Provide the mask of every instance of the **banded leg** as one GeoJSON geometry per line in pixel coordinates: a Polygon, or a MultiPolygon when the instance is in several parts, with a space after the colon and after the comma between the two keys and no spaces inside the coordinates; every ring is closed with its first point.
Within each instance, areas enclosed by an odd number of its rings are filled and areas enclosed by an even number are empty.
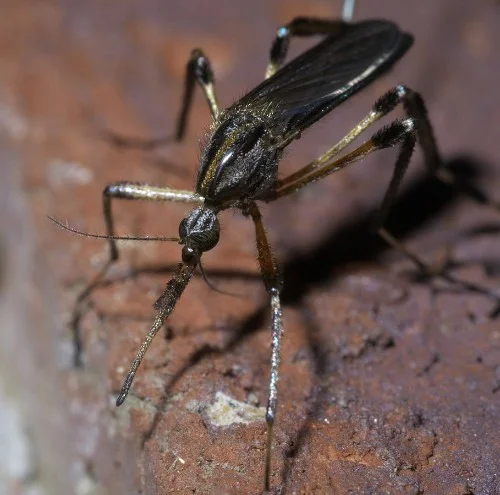
{"type": "Polygon", "coordinates": [[[116,401],[116,405],[119,406],[124,402],[128,394],[136,373],[153,339],[161,328],[166,320],[173,310],[177,302],[191,279],[197,264],[187,264],[183,262],[177,269],[172,278],[168,283],[163,293],[155,303],[156,315],[148,333],[142,343],[122,385],[121,389],[116,401]]]}
{"type": "Polygon", "coordinates": [[[357,127],[335,146],[321,157],[297,172],[288,177],[279,183],[275,193],[276,198],[292,193],[310,183],[337,171],[365,157],[375,151],[400,144],[401,147],[390,183],[374,222],[374,230],[395,248],[402,252],[416,263],[418,267],[426,272],[431,271],[425,262],[399,242],[392,242],[393,237],[382,227],[384,221],[396,196],[397,191],[407,169],[416,142],[415,133],[415,122],[412,118],[401,121],[395,121],[377,132],[368,141],[349,153],[332,161],[333,155],[342,149],[370,124],[383,115],[373,111],[357,127]]]}
{"type": "Polygon", "coordinates": [[[103,213],[106,229],[106,235],[111,236],[108,238],[109,248],[109,257],[106,263],[96,275],[92,278],[78,296],[72,316],[71,321],[71,327],[73,332],[74,346],[75,350],[74,361],[75,366],[81,366],[81,355],[82,345],[79,333],[79,325],[83,312],[85,303],[89,296],[104,278],[110,268],[119,259],[119,253],[116,241],[113,237],[115,234],[114,223],[111,205],[112,199],[145,200],[156,201],[167,201],[203,204],[203,198],[197,194],[193,192],[185,190],[178,190],[165,187],[158,187],[145,184],[140,184],[128,182],[118,182],[107,186],[104,190],[102,198],[103,204],[103,213]]]}
{"type": "Polygon", "coordinates": [[[284,62],[289,48],[290,38],[293,36],[302,37],[318,35],[328,35],[333,36],[340,35],[346,26],[345,22],[341,20],[327,20],[319,18],[300,17],[293,19],[290,23],[278,28],[276,37],[272,44],[270,52],[270,59],[265,74],[265,80],[277,72],[284,62]]]}
{"type": "Polygon", "coordinates": [[[283,180],[279,181],[277,187],[266,201],[270,201],[294,192],[312,182],[320,179],[343,168],[375,151],[400,144],[401,148],[394,169],[392,178],[374,222],[373,230],[392,247],[401,252],[409,258],[427,275],[440,277],[467,290],[482,294],[492,299],[498,304],[500,300],[500,296],[484,287],[457,279],[451,275],[444,272],[443,267],[431,267],[416,254],[395,238],[383,226],[400,184],[406,171],[416,143],[416,136],[425,143],[424,153],[430,170],[436,170],[440,163],[439,154],[435,145],[430,126],[419,131],[417,120],[410,118],[400,121],[395,121],[378,131],[365,143],[345,155],[335,159],[334,156],[370,125],[392,109],[399,101],[397,97],[401,97],[402,87],[398,86],[378,100],[371,113],[342,140],[321,157],[283,180]]]}
{"type": "MultiPolygon", "coordinates": [[[[343,138],[337,144],[316,160],[279,182],[279,188],[285,189],[294,184],[298,185],[297,189],[309,181],[303,182],[316,171],[328,167],[328,162],[332,159],[349,144],[364,131],[382,117],[388,114],[400,104],[402,104],[407,115],[413,122],[418,140],[424,154],[425,163],[429,171],[441,181],[458,189],[480,203],[488,205],[499,210],[500,205],[494,202],[481,192],[461,187],[455,177],[447,170],[442,167],[442,162],[424,102],[420,95],[406,86],[398,85],[377,100],[370,113],[343,138]]],[[[378,226],[382,225],[388,212],[397,190],[397,185],[389,190],[377,218],[378,226]]]]}
{"type": "Polygon", "coordinates": [[[404,109],[407,115],[415,120],[417,124],[416,128],[417,132],[418,140],[423,150],[426,164],[430,172],[434,174],[436,178],[477,202],[500,211],[500,203],[494,201],[484,193],[473,186],[461,184],[455,175],[444,167],[435,140],[434,135],[425,104],[420,94],[403,85],[396,87],[398,102],[402,101],[404,109]]]}
{"type": "MultiPolygon", "coordinates": [[[[414,123],[418,142],[422,148],[426,165],[430,173],[434,174],[440,181],[455,188],[480,203],[500,210],[500,204],[488,198],[485,194],[470,187],[462,187],[452,173],[443,167],[439,151],[437,147],[432,128],[423,99],[420,95],[404,85],[398,85],[377,100],[370,113],[333,147],[316,160],[280,181],[280,187],[285,187],[302,179],[316,170],[321,168],[348,145],[364,131],[381,118],[388,114],[400,104],[402,104],[407,115],[414,123]]],[[[294,136],[282,145],[286,145],[296,136],[294,136]]]]}
{"type": "MultiPolygon", "coordinates": [[[[431,174],[444,183],[453,187],[478,202],[500,210],[500,205],[494,202],[483,193],[471,187],[462,187],[454,175],[443,167],[443,163],[437,146],[433,131],[423,99],[418,93],[403,85],[398,85],[379,99],[372,110],[383,115],[388,113],[402,102],[405,112],[415,124],[415,132],[417,136],[417,141],[422,149],[426,166],[431,174]]],[[[396,196],[398,187],[402,177],[397,178],[397,163],[395,173],[374,222],[373,230],[377,232],[384,241],[410,258],[426,274],[432,276],[439,276],[449,282],[457,284],[471,291],[481,293],[493,299],[498,303],[499,297],[493,292],[485,288],[457,279],[445,272],[445,265],[432,267],[425,263],[415,254],[383,227],[391,206],[396,196]]]]}
{"type": "MultiPolygon", "coordinates": [[[[106,228],[106,232],[110,237],[115,235],[111,204],[113,199],[137,200],[145,200],[163,202],[168,201],[173,202],[194,203],[203,204],[204,198],[194,192],[186,190],[178,190],[165,187],[161,187],[144,184],[123,181],[108,185],[104,190],[102,198],[103,204],[103,212],[106,228]]],[[[110,259],[113,262],[117,260],[119,255],[115,239],[109,237],[110,259]]]]}
{"type": "Polygon", "coordinates": [[[176,131],[173,137],[171,135],[153,139],[140,139],[125,137],[108,132],[106,132],[106,137],[112,141],[117,146],[147,150],[175,141],[179,142],[183,140],[188,122],[189,112],[190,111],[196,82],[201,86],[210,109],[213,119],[216,120],[220,112],[217,102],[214,86],[214,77],[210,62],[201,49],[194,49],[187,64],[182,105],[177,120],[176,131]]]}
{"type": "MultiPolygon", "coordinates": [[[[279,182],[279,187],[285,187],[300,181],[313,172],[328,166],[327,164],[362,133],[383,117],[387,115],[396,108],[406,95],[409,90],[405,87],[400,85],[390,90],[376,101],[371,110],[354,128],[335,145],[320,157],[279,182]]],[[[435,142],[430,124],[428,120],[425,126],[420,126],[420,116],[412,114],[408,116],[413,121],[413,125],[421,131],[417,130],[419,142],[424,150],[425,159],[429,169],[435,170],[441,161],[435,142]]],[[[288,140],[283,145],[287,145],[295,136],[288,140]]]]}
{"type": "MultiPolygon", "coordinates": [[[[397,171],[397,180],[393,177],[389,191],[394,193],[404,174],[415,143],[415,123],[413,119],[397,120],[377,131],[369,140],[350,152],[338,158],[333,157],[373,122],[365,123],[368,118],[363,121],[340,142],[319,158],[283,180],[279,180],[276,188],[266,200],[271,201],[294,192],[309,184],[325,177],[365,157],[375,151],[401,144],[402,148],[401,154],[408,159],[398,158],[397,171]]],[[[385,210],[390,206],[387,197],[383,202],[385,210]]]]}
{"type": "Polygon", "coordinates": [[[258,259],[265,287],[271,298],[272,324],[272,351],[268,401],[266,411],[267,435],[265,470],[265,489],[269,490],[270,486],[271,464],[271,455],[273,435],[273,428],[276,415],[278,393],[278,389],[280,358],[281,338],[283,334],[282,315],[282,311],[280,299],[280,294],[282,287],[282,281],[267,238],[260,212],[256,204],[252,202],[245,213],[251,216],[255,226],[258,255],[258,259]]]}

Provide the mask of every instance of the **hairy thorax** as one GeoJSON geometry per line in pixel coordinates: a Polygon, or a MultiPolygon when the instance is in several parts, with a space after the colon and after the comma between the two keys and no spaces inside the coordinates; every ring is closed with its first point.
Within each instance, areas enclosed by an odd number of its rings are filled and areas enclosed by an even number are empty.
{"type": "Polygon", "coordinates": [[[196,186],[196,191],[210,202],[223,204],[229,202],[241,201],[247,199],[260,199],[266,196],[274,187],[277,179],[277,169],[281,151],[275,146],[274,137],[267,129],[266,122],[261,117],[257,117],[250,112],[241,112],[230,119],[221,119],[222,123],[212,133],[203,151],[196,186]]]}

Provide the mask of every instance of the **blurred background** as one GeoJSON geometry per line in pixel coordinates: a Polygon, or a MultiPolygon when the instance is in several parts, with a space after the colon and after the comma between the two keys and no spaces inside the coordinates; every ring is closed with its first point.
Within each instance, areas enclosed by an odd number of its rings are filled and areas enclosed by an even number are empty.
{"type": "MultiPolygon", "coordinates": [[[[158,137],[172,132],[180,103],[186,62],[193,47],[201,47],[212,61],[220,106],[227,106],[262,80],[276,28],[296,16],[337,17],[341,11],[340,0],[169,1],[151,0],[0,1],[0,494],[259,493],[263,483],[265,427],[261,420],[220,429],[208,412],[219,391],[257,408],[266,402],[269,359],[268,300],[258,274],[252,224],[239,214],[223,213],[221,244],[205,256],[205,269],[217,287],[245,297],[229,297],[211,290],[200,277],[195,278],[145,360],[126,404],[116,410],[113,399],[152,317],[152,305],[179,259],[179,246],[161,243],[123,243],[121,260],[112,270],[109,283],[95,292],[77,328],[70,325],[75,298],[107,258],[106,243],[66,233],[46,219],[49,214],[80,230],[102,233],[101,193],[107,183],[124,179],[187,189],[194,186],[198,157],[211,118],[201,91],[197,91],[185,142],[150,151],[119,149],[102,138],[102,129],[136,137],[158,137]],[[75,368],[75,334],[82,351],[75,368]]],[[[500,490],[498,475],[500,398],[500,335],[498,321],[488,317],[495,304],[484,296],[418,280],[412,265],[368,234],[369,219],[380,202],[392,172],[395,150],[388,150],[281,201],[263,207],[266,225],[285,274],[285,338],[272,483],[290,493],[495,493],[500,490]]],[[[498,55],[500,11],[497,2],[455,0],[408,2],[358,0],[356,19],[389,18],[416,37],[414,46],[396,68],[316,125],[289,149],[279,172],[284,176],[324,152],[368,112],[375,99],[401,82],[423,94],[446,165],[499,201],[500,155],[498,143],[500,68],[498,55]]],[[[418,151],[389,225],[391,229],[432,262],[450,255],[457,264],[455,275],[486,287],[498,288],[499,217],[496,211],[476,204],[427,177],[418,151]]],[[[118,231],[130,235],[175,235],[186,206],[115,203],[118,231]]],[[[315,41],[293,41],[292,56],[315,41]]]]}

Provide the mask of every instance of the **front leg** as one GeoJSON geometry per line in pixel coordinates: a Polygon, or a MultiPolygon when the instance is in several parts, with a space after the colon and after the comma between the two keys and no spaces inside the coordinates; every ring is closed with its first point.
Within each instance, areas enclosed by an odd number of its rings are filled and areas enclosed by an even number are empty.
{"type": "Polygon", "coordinates": [[[319,35],[340,36],[347,24],[341,20],[327,20],[319,18],[300,17],[294,19],[289,23],[279,28],[270,50],[270,59],[265,74],[265,80],[275,74],[284,63],[289,47],[291,37],[295,36],[300,37],[319,35]]]}
{"type": "Polygon", "coordinates": [[[119,253],[115,237],[114,221],[111,207],[113,199],[167,201],[202,204],[204,200],[201,196],[191,191],[173,189],[166,187],[159,187],[150,185],[127,182],[118,182],[109,185],[104,189],[102,198],[103,206],[103,212],[109,249],[108,260],[95,276],[91,279],[77,297],[70,324],[72,330],[74,343],[74,366],[81,366],[82,343],[79,329],[81,319],[83,315],[87,300],[93,291],[103,280],[111,267],[119,258],[119,253]]]}
{"type": "Polygon", "coordinates": [[[271,298],[272,330],[272,344],[271,367],[269,386],[269,392],[266,412],[267,434],[265,469],[265,489],[269,490],[270,486],[271,464],[271,456],[273,436],[273,428],[276,415],[278,394],[278,388],[281,345],[281,338],[283,334],[282,313],[280,298],[280,294],[282,287],[282,282],[277,265],[273,256],[262,221],[260,212],[256,204],[252,202],[244,213],[249,214],[254,222],[256,237],[259,264],[266,289],[271,298]]]}

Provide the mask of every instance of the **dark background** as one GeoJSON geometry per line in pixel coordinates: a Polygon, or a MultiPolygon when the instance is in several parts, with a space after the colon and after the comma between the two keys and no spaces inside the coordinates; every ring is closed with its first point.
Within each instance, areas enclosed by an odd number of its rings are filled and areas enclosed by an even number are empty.
{"type": "MultiPolygon", "coordinates": [[[[179,107],[185,63],[192,48],[200,45],[213,62],[220,105],[226,106],[262,80],[275,28],[297,15],[336,16],[340,10],[340,1],[263,1],[1,1],[0,6],[0,273],[1,290],[0,395],[5,443],[1,492],[16,494],[35,487],[56,494],[259,493],[263,484],[265,425],[263,421],[218,428],[209,414],[218,392],[254,405],[266,404],[270,340],[268,300],[258,274],[252,224],[239,214],[223,213],[221,245],[204,257],[204,266],[214,285],[243,297],[219,295],[196,276],[145,359],[126,404],[117,410],[113,404],[122,379],[152,318],[152,305],[179,259],[179,246],[162,243],[122,243],[122,259],[110,275],[110,283],[96,291],[78,329],[82,345],[82,367],[73,368],[73,336],[68,324],[77,294],[106,259],[106,243],[71,235],[47,221],[48,214],[88,232],[103,232],[100,191],[113,180],[134,180],[185,188],[193,187],[201,141],[210,121],[205,103],[198,91],[186,141],[152,152],[118,150],[98,134],[104,128],[129,135],[149,137],[171,132],[179,107]]],[[[279,408],[274,447],[272,484],[288,493],[418,493],[483,494],[499,492],[500,323],[487,317],[495,304],[483,296],[454,289],[439,281],[421,283],[412,265],[369,235],[366,228],[389,180],[396,150],[388,150],[263,209],[270,238],[285,269],[285,331],[279,408]]],[[[415,45],[395,69],[312,128],[289,150],[280,170],[284,176],[324,152],[368,112],[375,99],[395,84],[404,83],[424,95],[446,164],[498,200],[500,180],[498,141],[500,69],[498,58],[500,9],[494,1],[359,1],[356,18],[387,17],[415,36],[415,45]]],[[[389,227],[431,262],[442,260],[448,253],[458,264],[453,275],[486,287],[498,287],[499,214],[454,193],[425,175],[421,154],[416,154],[389,227]]],[[[118,231],[128,234],[175,235],[186,206],[116,203],[118,231]]],[[[291,46],[295,54],[308,44],[299,41],[291,46]]]]}

